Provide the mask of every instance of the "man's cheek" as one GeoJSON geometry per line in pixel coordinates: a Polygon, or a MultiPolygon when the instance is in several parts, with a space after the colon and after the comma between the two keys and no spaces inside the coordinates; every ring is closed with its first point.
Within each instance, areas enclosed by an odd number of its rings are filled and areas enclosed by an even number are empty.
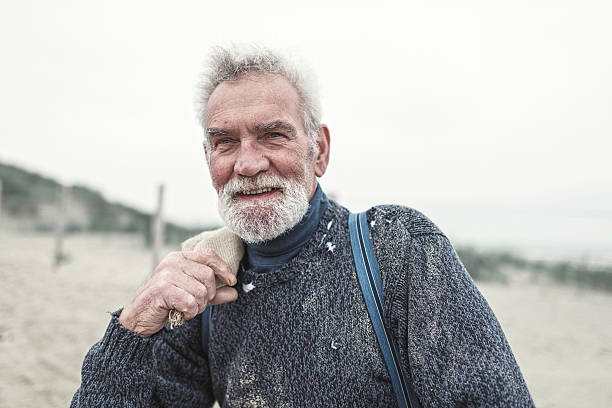
{"type": "Polygon", "coordinates": [[[210,172],[213,185],[215,189],[219,192],[227,182],[226,177],[224,177],[224,173],[222,170],[215,166],[211,166],[210,168],[210,172]]]}

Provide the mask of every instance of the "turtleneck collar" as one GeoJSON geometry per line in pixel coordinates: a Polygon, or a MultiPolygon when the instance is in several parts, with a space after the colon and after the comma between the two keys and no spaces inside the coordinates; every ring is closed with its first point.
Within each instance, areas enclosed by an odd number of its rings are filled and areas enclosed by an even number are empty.
{"type": "Polygon", "coordinates": [[[249,267],[253,272],[260,273],[268,272],[276,269],[286,263],[298,253],[305,243],[309,241],[313,234],[316,230],[320,220],[328,205],[328,198],[317,183],[317,188],[309,203],[309,207],[306,213],[298,224],[290,230],[278,237],[272,240],[257,244],[247,244],[246,248],[247,262],[249,267]]]}

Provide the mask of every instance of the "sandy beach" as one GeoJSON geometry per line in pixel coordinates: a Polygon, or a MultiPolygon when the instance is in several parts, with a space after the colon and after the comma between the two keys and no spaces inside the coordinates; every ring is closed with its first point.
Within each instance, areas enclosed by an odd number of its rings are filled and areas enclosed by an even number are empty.
{"type": "MultiPolygon", "coordinates": [[[[107,312],[114,311],[126,303],[151,270],[151,256],[139,237],[123,235],[77,235],[66,238],[65,249],[71,259],[56,272],[52,267],[53,235],[17,233],[0,227],[0,277],[2,281],[0,339],[0,407],[67,407],[80,381],[80,366],[85,353],[103,334],[109,318],[107,312]]],[[[531,282],[519,279],[508,285],[477,283],[501,322],[538,407],[558,407],[569,406],[612,407],[612,330],[609,315],[612,310],[612,294],[531,282]]]]}

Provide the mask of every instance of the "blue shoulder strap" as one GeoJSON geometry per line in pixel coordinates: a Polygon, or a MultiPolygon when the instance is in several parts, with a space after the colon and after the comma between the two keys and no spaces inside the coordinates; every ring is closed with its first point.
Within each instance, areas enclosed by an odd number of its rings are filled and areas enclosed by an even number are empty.
{"type": "Polygon", "coordinates": [[[366,212],[358,214],[349,213],[349,229],[351,245],[359,282],[366,305],[382,354],[390,376],[397,402],[400,408],[421,408],[410,384],[397,347],[391,332],[383,323],[383,294],[382,283],[377,261],[369,235],[366,212]]]}
{"type": "Polygon", "coordinates": [[[208,349],[210,333],[210,325],[211,317],[213,306],[207,306],[202,314],[202,325],[201,329],[202,339],[202,345],[204,354],[208,359],[208,349]]]}

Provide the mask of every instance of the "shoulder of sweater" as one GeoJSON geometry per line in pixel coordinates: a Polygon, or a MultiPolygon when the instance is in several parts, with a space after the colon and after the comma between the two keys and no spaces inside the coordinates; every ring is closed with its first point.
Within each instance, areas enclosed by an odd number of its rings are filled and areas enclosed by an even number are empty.
{"type": "Polygon", "coordinates": [[[442,231],[426,216],[418,210],[409,207],[398,205],[378,205],[368,209],[368,221],[370,225],[379,225],[392,224],[402,229],[412,236],[427,235],[433,234],[436,235],[444,235],[442,231]]]}

